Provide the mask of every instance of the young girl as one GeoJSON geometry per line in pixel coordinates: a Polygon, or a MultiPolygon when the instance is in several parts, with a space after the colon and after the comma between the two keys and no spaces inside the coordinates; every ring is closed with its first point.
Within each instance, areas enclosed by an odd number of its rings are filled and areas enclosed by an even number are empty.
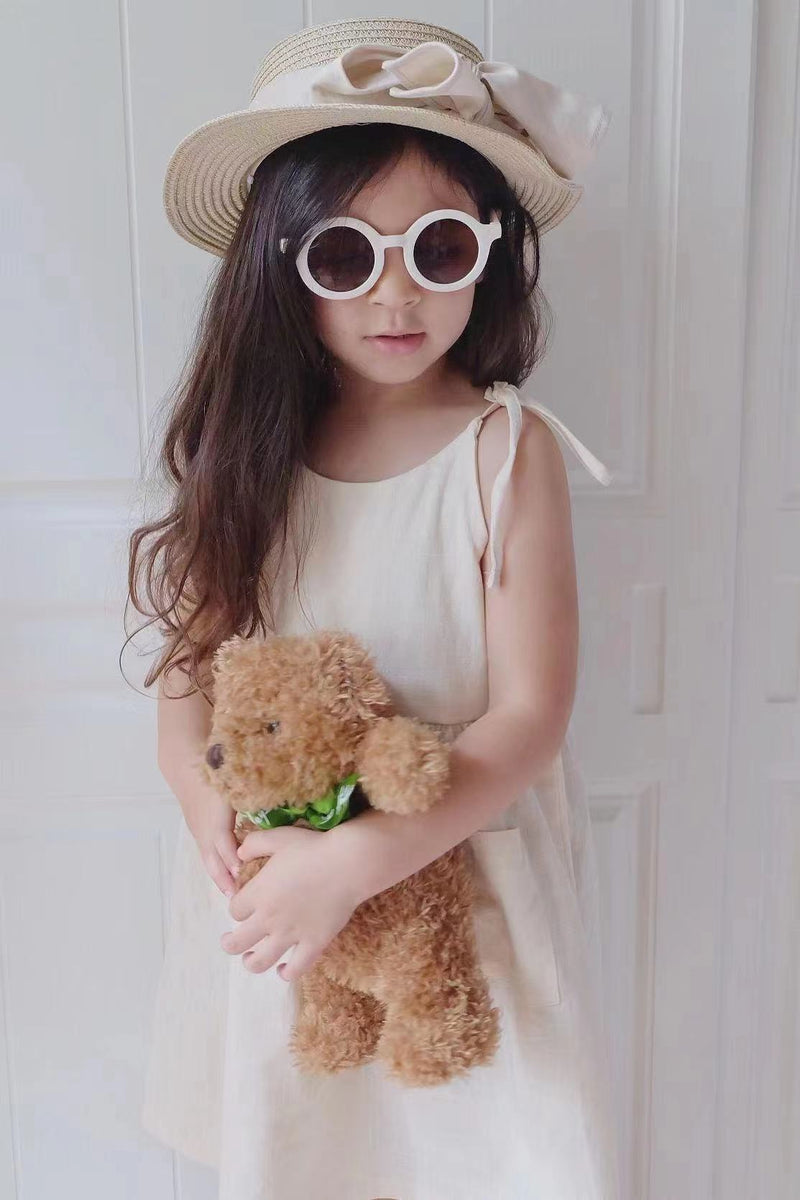
{"type": "Polygon", "coordinates": [[[606,110],[502,63],[487,63],[465,38],[422,22],[378,19],[315,26],[277,45],[262,63],[249,110],[209,123],[183,141],[170,162],[164,194],[170,219],[182,236],[222,257],[166,435],[162,458],[174,484],[174,506],[159,523],[136,530],[131,543],[131,595],[167,635],[149,682],[159,679],[158,761],[182,809],[143,1117],[145,1128],[182,1153],[219,1169],[219,1200],[613,1200],[619,1193],[600,1011],[596,874],[583,783],[567,739],[578,665],[578,611],[568,483],[556,430],[601,483],[609,473],[549,410],[518,393],[544,349],[538,237],[567,215],[581,191],[569,175],[588,157],[608,122],[606,110]],[[300,825],[249,833],[238,855],[231,808],[194,770],[209,730],[212,650],[227,637],[348,629],[365,640],[402,713],[417,716],[453,744],[448,794],[432,812],[409,818],[369,811],[324,833],[300,825]],[[379,1061],[321,1078],[298,1073],[286,1049],[302,977],[360,904],[469,837],[480,883],[474,923],[480,961],[501,1014],[501,1042],[493,1061],[436,1088],[407,1088],[388,1077],[379,1061]],[[270,855],[256,878],[234,891],[240,861],[270,855]]]}

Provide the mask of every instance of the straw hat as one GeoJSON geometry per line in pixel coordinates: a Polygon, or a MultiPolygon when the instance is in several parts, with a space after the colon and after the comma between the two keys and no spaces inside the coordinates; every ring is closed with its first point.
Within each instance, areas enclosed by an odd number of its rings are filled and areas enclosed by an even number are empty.
{"type": "Polygon", "coordinates": [[[428,129],[462,140],[495,164],[519,193],[543,233],[564,220],[584,191],[574,178],[591,159],[612,114],[598,102],[540,79],[506,62],[485,61],[475,44],[443,27],[407,18],[346,19],[308,27],[277,43],[265,56],[252,84],[249,107],[211,120],[188,134],[173,152],[166,170],[163,197],[168,220],[184,239],[217,255],[224,255],[240,218],[254,171],[262,159],[282,144],[322,128],[366,122],[390,122],[428,129]]]}

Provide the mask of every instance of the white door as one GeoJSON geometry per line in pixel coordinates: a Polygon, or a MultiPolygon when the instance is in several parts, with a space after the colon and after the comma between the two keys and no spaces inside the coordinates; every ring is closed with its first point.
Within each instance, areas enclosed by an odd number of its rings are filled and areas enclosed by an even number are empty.
{"type": "Polygon", "coordinates": [[[759,8],[750,229],[749,285],[746,300],[739,543],[733,610],[733,647],[727,778],[729,817],[727,848],[728,888],[721,932],[723,970],[720,1027],[717,1175],[719,1197],[794,1199],[800,1192],[800,747],[800,191],[800,4],[763,0],[759,8]]]}
{"type": "MultiPolygon", "coordinates": [[[[622,5],[586,0],[441,0],[424,15],[471,38],[489,59],[508,60],[605,101],[614,115],[577,210],[543,241],[543,286],[556,314],[550,352],[530,386],[616,473],[611,488],[599,489],[569,456],[581,593],[582,669],[572,727],[589,787],[603,883],[605,1001],[613,1059],[625,1200],[787,1200],[798,1193],[800,866],[798,687],[800,648],[800,360],[799,1],[622,5]]],[[[208,0],[112,5],[95,0],[7,8],[3,21],[3,190],[12,214],[3,227],[3,437],[0,441],[3,642],[0,925],[0,1195],[21,1200],[212,1198],[211,1172],[174,1156],[137,1127],[146,1045],[162,949],[177,808],[155,766],[155,698],[140,695],[120,674],[128,531],[141,517],[139,479],[151,457],[159,404],[180,368],[211,261],[172,233],[161,210],[161,182],[168,155],[189,128],[246,102],[249,83],[267,46],[303,25],[378,10],[326,2],[288,6],[249,0],[227,9],[208,0]]],[[[129,647],[121,666],[138,687],[146,667],[129,647]]],[[[391,12],[421,15],[403,2],[391,12]]]]}

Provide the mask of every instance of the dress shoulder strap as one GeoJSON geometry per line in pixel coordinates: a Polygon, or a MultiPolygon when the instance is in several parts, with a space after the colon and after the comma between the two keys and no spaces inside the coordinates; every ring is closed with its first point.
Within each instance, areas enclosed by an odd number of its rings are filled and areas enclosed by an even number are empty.
{"type": "Polygon", "coordinates": [[[501,381],[493,384],[484,395],[492,401],[476,422],[476,437],[484,418],[496,408],[502,405],[506,407],[509,420],[509,452],[494,481],[490,499],[489,563],[486,581],[488,587],[495,587],[499,582],[502,569],[502,548],[501,525],[505,500],[521,431],[523,406],[537,412],[555,432],[561,435],[589,472],[603,485],[608,485],[614,477],[608,469],[567,427],[556,415],[543,405],[522,396],[514,385],[501,381]]]}

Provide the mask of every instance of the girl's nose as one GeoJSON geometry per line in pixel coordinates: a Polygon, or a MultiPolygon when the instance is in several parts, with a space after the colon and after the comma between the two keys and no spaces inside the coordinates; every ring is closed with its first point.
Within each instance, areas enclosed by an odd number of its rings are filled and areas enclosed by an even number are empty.
{"type": "Polygon", "coordinates": [[[383,271],[371,289],[370,296],[378,302],[386,304],[409,304],[419,299],[420,291],[419,285],[409,274],[404,261],[402,247],[390,247],[385,251],[383,271]]]}

